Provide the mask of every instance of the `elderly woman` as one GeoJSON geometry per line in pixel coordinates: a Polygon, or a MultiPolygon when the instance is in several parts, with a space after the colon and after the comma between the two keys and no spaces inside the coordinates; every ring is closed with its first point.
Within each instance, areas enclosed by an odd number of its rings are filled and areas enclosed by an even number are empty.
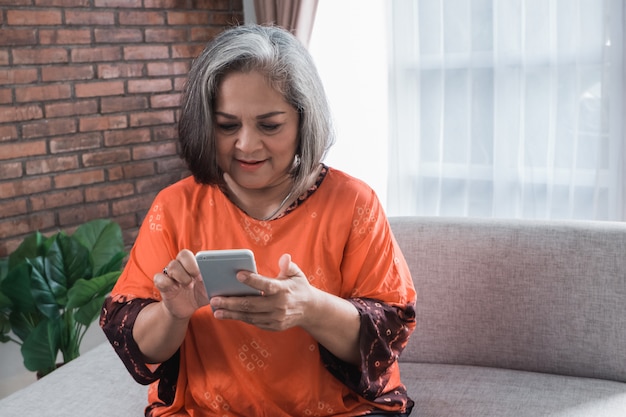
{"type": "Polygon", "coordinates": [[[415,293],[410,274],[375,193],[366,184],[321,162],[333,140],[330,113],[323,87],[307,50],[288,32],[275,27],[239,26],[219,34],[193,63],[183,100],[179,126],[180,149],[192,175],[162,190],[155,199],[139,233],[124,272],[103,307],[100,325],[131,374],[140,383],[151,384],[146,416],[313,416],[408,415],[413,405],[400,379],[398,358],[414,326],[415,293]],[[239,271],[237,279],[263,295],[208,297],[195,255],[203,250],[249,248],[257,261],[257,273],[239,271]]]}

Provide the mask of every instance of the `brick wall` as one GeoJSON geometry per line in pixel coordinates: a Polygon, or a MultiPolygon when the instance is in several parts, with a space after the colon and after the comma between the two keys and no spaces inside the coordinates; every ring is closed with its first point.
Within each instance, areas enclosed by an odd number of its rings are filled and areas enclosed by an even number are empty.
{"type": "Polygon", "coordinates": [[[149,205],[158,190],[186,175],[184,165],[177,155],[176,124],[180,96],[191,61],[211,38],[226,26],[243,22],[243,0],[0,0],[0,257],[7,256],[29,232],[37,230],[47,233],[60,229],[71,231],[81,223],[94,218],[112,218],[123,227],[126,244],[131,244],[149,205]]]}

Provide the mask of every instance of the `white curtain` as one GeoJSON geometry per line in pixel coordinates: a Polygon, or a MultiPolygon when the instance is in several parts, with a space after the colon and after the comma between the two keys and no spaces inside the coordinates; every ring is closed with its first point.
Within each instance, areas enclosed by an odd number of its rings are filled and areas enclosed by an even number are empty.
{"type": "Polygon", "coordinates": [[[388,212],[392,215],[412,215],[625,220],[624,161],[626,156],[624,142],[624,13],[622,0],[394,0],[391,4],[390,126],[391,136],[389,167],[388,212]]]}

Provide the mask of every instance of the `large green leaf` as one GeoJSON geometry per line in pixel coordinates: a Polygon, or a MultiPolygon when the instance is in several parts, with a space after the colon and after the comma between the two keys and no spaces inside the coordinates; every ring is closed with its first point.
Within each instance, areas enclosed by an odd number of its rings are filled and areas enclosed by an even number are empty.
{"type": "Polygon", "coordinates": [[[124,246],[122,234],[120,226],[116,223],[109,220],[99,219],[82,224],[72,235],[91,252],[91,258],[93,262],[93,267],[94,275],[99,275],[100,271],[119,253],[124,251],[124,246]]]}
{"type": "Polygon", "coordinates": [[[55,320],[42,320],[26,339],[21,348],[22,355],[24,359],[24,364],[27,369],[31,371],[39,371],[43,374],[47,373],[55,369],[57,356],[59,348],[60,322],[55,320]]]}
{"type": "Polygon", "coordinates": [[[0,290],[11,302],[13,311],[29,313],[36,311],[36,304],[31,291],[31,279],[30,275],[31,267],[27,262],[23,262],[16,267],[10,270],[5,278],[0,284],[0,290]]]}
{"type": "Polygon", "coordinates": [[[59,233],[46,253],[46,276],[57,299],[58,304],[63,305],[66,303],[66,292],[79,278],[90,278],[92,275],[92,268],[88,249],[81,244],[78,240],[63,233],[59,233]]]}
{"type": "Polygon", "coordinates": [[[14,268],[28,258],[32,258],[38,256],[43,255],[43,246],[44,238],[42,234],[38,232],[34,232],[23,240],[16,250],[9,255],[8,268],[10,270],[14,268]]]}
{"type": "Polygon", "coordinates": [[[105,294],[101,296],[93,299],[89,302],[77,310],[74,317],[77,322],[87,327],[98,318],[101,312],[106,296],[105,294]]]}
{"type": "Polygon", "coordinates": [[[37,311],[33,313],[23,313],[14,311],[9,314],[9,320],[13,333],[22,341],[26,340],[38,323],[45,318],[41,313],[37,311]]]}
{"type": "MultiPolygon", "coordinates": [[[[60,315],[60,307],[57,302],[54,291],[45,275],[45,261],[43,257],[34,258],[26,260],[32,266],[30,278],[31,278],[31,290],[32,296],[35,301],[38,310],[50,319],[57,319],[60,315]]],[[[53,286],[58,283],[53,282],[53,286]]]]}
{"type": "Polygon", "coordinates": [[[82,279],[78,280],[74,286],[68,291],[68,302],[66,306],[67,309],[75,308],[79,308],[85,305],[95,298],[103,296],[110,292],[115,284],[121,272],[117,271],[118,272],[113,272],[88,280],[82,279]]]}

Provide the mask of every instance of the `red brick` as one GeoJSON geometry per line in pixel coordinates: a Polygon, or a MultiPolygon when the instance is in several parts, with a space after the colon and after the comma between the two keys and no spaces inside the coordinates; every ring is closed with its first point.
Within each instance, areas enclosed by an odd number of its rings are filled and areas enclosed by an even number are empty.
{"type": "Polygon", "coordinates": [[[26,171],[27,175],[35,175],[66,171],[72,170],[78,168],[78,160],[77,156],[55,156],[46,159],[30,160],[26,161],[26,171]]]}
{"type": "Polygon", "coordinates": [[[134,197],[113,202],[111,206],[112,215],[116,216],[129,213],[143,212],[149,209],[152,201],[154,199],[155,193],[152,193],[148,195],[138,195],[134,197]]]}
{"type": "Polygon", "coordinates": [[[154,192],[158,192],[166,186],[174,183],[180,179],[180,174],[175,172],[171,174],[171,172],[164,175],[156,176],[144,179],[138,179],[136,182],[136,188],[138,193],[154,192]]]}
{"type": "Polygon", "coordinates": [[[141,160],[159,158],[159,157],[175,155],[177,153],[176,144],[169,142],[164,143],[154,144],[139,146],[133,148],[133,160],[141,160]]]}
{"type": "Polygon", "coordinates": [[[31,9],[27,10],[8,10],[6,13],[6,18],[7,24],[15,26],[15,25],[26,26],[35,26],[46,25],[44,26],[58,25],[62,23],[62,15],[60,10],[36,10],[31,9]]]}
{"type": "Polygon", "coordinates": [[[119,21],[121,25],[135,25],[139,26],[158,25],[165,25],[165,19],[163,13],[154,11],[119,11],[118,16],[119,21]]]}
{"type": "Polygon", "coordinates": [[[165,94],[155,95],[150,97],[150,107],[153,108],[179,107],[181,103],[181,93],[175,93],[173,94],[165,94]]]}
{"type": "Polygon", "coordinates": [[[80,100],[68,102],[58,102],[47,104],[45,106],[45,116],[49,118],[80,115],[87,114],[93,114],[98,112],[98,102],[93,98],[92,100],[80,100]]]}
{"type": "Polygon", "coordinates": [[[17,130],[15,125],[3,125],[5,126],[0,126],[0,141],[5,141],[12,140],[17,138],[17,130]]]}
{"type": "Polygon", "coordinates": [[[8,51],[6,50],[0,50],[0,65],[8,65],[9,63],[9,58],[8,51]]]}
{"type": "Polygon", "coordinates": [[[167,21],[168,25],[208,25],[211,19],[208,12],[200,12],[196,10],[186,12],[172,11],[167,11],[167,21]]]}
{"type": "Polygon", "coordinates": [[[125,78],[140,77],[143,75],[144,65],[143,63],[117,63],[113,64],[98,64],[98,78],[106,79],[117,78],[125,78]]]}
{"type": "Polygon", "coordinates": [[[170,110],[162,110],[164,111],[159,111],[139,113],[134,113],[130,115],[130,126],[135,127],[155,125],[164,124],[172,124],[175,122],[174,117],[174,112],[170,110]]]}
{"type": "Polygon", "coordinates": [[[198,27],[193,27],[191,28],[189,41],[196,42],[201,42],[205,44],[212,39],[223,30],[223,27],[205,26],[200,26],[198,27]]]}
{"type": "Polygon", "coordinates": [[[10,200],[0,201],[0,218],[6,218],[15,216],[26,213],[27,209],[26,198],[22,198],[10,200]]]}
{"type": "Polygon", "coordinates": [[[185,42],[189,40],[188,35],[187,29],[185,28],[177,29],[168,28],[164,29],[145,29],[145,37],[146,42],[153,43],[166,43],[181,42],[185,42]]]}
{"type": "MultiPolygon", "coordinates": [[[[3,180],[22,177],[23,173],[22,162],[5,162],[0,165],[0,180],[3,180]]],[[[0,146],[0,150],[2,149],[0,146]]]]}
{"type": "Polygon", "coordinates": [[[148,76],[159,76],[178,75],[182,74],[186,75],[189,71],[190,67],[190,62],[160,62],[158,63],[151,63],[147,64],[147,72],[148,76]]]}
{"type": "Polygon", "coordinates": [[[172,83],[170,79],[149,79],[145,80],[128,80],[128,92],[133,94],[140,93],[145,93],[164,92],[172,90],[172,83]]]}
{"type": "Polygon", "coordinates": [[[139,46],[129,46],[123,47],[124,51],[123,55],[125,60],[147,60],[164,59],[169,58],[169,51],[167,46],[152,46],[143,45],[139,46]]]}
{"type": "Polygon", "coordinates": [[[184,178],[191,175],[185,162],[182,158],[178,157],[171,157],[167,158],[156,160],[157,169],[157,173],[178,173],[180,179],[184,178]]]}
{"type": "Polygon", "coordinates": [[[55,188],[67,188],[99,183],[103,182],[105,180],[104,171],[100,169],[98,170],[85,171],[57,174],[54,179],[55,188]]]}
{"type": "Polygon", "coordinates": [[[176,77],[174,80],[174,91],[182,91],[184,90],[187,79],[187,77],[176,77]]]}
{"type": "Polygon", "coordinates": [[[15,96],[17,102],[27,102],[44,101],[71,98],[71,86],[68,84],[56,84],[52,85],[15,88],[15,96]]]}
{"type": "Polygon", "coordinates": [[[71,10],[65,10],[65,20],[67,25],[91,26],[98,25],[115,25],[115,16],[113,12],[101,11],[89,11],[71,10]]]}
{"type": "Polygon", "coordinates": [[[90,44],[92,40],[91,37],[91,31],[87,29],[60,29],[56,30],[46,29],[40,29],[39,34],[40,43],[43,45],[47,45],[90,44]]]}
{"type": "Polygon", "coordinates": [[[0,183],[0,195],[4,198],[11,198],[19,196],[29,195],[35,193],[46,191],[51,189],[51,179],[48,177],[38,177],[34,178],[26,178],[9,182],[0,183]]]}
{"type": "Polygon", "coordinates": [[[40,140],[38,141],[23,141],[0,144],[0,160],[7,160],[46,154],[46,140],[40,140]]]}
{"type": "Polygon", "coordinates": [[[128,145],[129,144],[150,142],[151,134],[150,129],[144,128],[142,129],[128,129],[106,132],[104,134],[104,143],[107,147],[128,145]]]}
{"type": "Polygon", "coordinates": [[[172,45],[172,58],[176,59],[181,58],[194,58],[200,55],[204,48],[205,48],[205,44],[182,44],[178,45],[172,45]]]}
{"type": "Polygon", "coordinates": [[[131,183],[122,183],[118,184],[112,184],[95,187],[90,187],[85,190],[85,198],[87,202],[93,202],[118,199],[124,197],[133,195],[135,191],[134,185],[131,183]]]}
{"type": "Polygon", "coordinates": [[[216,13],[209,13],[209,20],[208,24],[212,25],[227,26],[242,24],[244,22],[244,18],[243,14],[239,13],[231,13],[229,12],[225,13],[216,13]]]}
{"type": "Polygon", "coordinates": [[[33,68],[26,69],[18,68],[11,68],[13,69],[0,70],[0,85],[11,84],[22,84],[31,83],[37,81],[38,77],[37,70],[33,68]]]}
{"type": "Polygon", "coordinates": [[[0,236],[18,236],[28,234],[34,231],[38,230],[42,231],[46,229],[54,226],[54,213],[50,212],[44,212],[42,213],[33,213],[0,222],[0,236]]]}
{"type": "Polygon", "coordinates": [[[79,48],[71,49],[71,58],[72,62],[91,62],[114,61],[118,61],[122,59],[122,53],[120,48],[116,46],[110,47],[79,48]]]}
{"type": "Polygon", "coordinates": [[[46,119],[22,125],[22,137],[26,138],[45,137],[76,133],[76,122],[74,119],[66,118],[61,119],[46,119]]]}
{"type": "Polygon", "coordinates": [[[13,94],[12,89],[8,88],[4,89],[0,89],[0,104],[11,104],[13,101],[13,94]]]}
{"type": "Polygon", "coordinates": [[[93,79],[95,74],[92,66],[88,65],[81,66],[67,66],[41,67],[42,81],[47,82],[53,81],[76,80],[80,80],[93,79]]]}
{"type": "Polygon", "coordinates": [[[90,4],[90,0],[35,0],[35,4],[39,6],[44,6],[65,7],[88,7],[90,4]]]}
{"type": "Polygon", "coordinates": [[[43,113],[42,109],[40,105],[26,105],[22,106],[0,106],[0,123],[25,121],[28,120],[39,119],[43,117],[43,113]]]}
{"type": "Polygon", "coordinates": [[[37,45],[36,29],[8,29],[4,26],[2,29],[2,37],[0,37],[0,45],[5,46],[14,46],[37,45]]]}
{"type": "Polygon", "coordinates": [[[48,48],[46,49],[13,49],[12,53],[13,55],[13,64],[16,65],[41,64],[46,64],[46,65],[58,63],[68,63],[68,53],[66,49],[58,48],[48,48]]]}
{"type": "Polygon", "coordinates": [[[120,95],[124,94],[124,83],[121,81],[101,81],[99,82],[94,82],[75,84],[75,91],[76,97],[96,97],[116,95],[120,95]]]}
{"type": "Polygon", "coordinates": [[[30,199],[31,206],[34,211],[38,211],[47,210],[59,207],[74,205],[84,202],[84,198],[82,189],[71,189],[57,192],[54,192],[32,196],[30,199]]]}
{"type": "Polygon", "coordinates": [[[142,8],[142,0],[95,0],[95,7],[119,7],[138,8],[142,8]]]}
{"type": "Polygon", "coordinates": [[[91,220],[102,218],[110,218],[110,212],[108,203],[100,203],[96,204],[85,204],[75,207],[57,210],[60,226],[65,228],[67,230],[69,226],[76,226],[91,220]]]}
{"type": "Polygon", "coordinates": [[[86,153],[82,155],[82,162],[85,167],[91,167],[104,165],[117,164],[129,161],[130,159],[130,149],[120,149],[118,148],[90,153],[86,153]]]}
{"type": "Polygon", "coordinates": [[[178,140],[178,134],[177,125],[170,125],[168,126],[160,126],[153,129],[153,134],[155,142],[156,141],[171,140],[178,140]]]}
{"type": "Polygon", "coordinates": [[[80,151],[82,150],[99,148],[102,142],[102,138],[100,132],[94,132],[86,134],[81,134],[50,139],[50,152],[53,154],[59,153],[80,151]]]}
{"type": "Polygon", "coordinates": [[[101,113],[108,113],[137,110],[142,110],[148,108],[148,101],[146,97],[140,96],[130,96],[126,97],[119,97],[101,98],[101,113]]]}
{"type": "Polygon", "coordinates": [[[141,29],[121,29],[118,28],[114,29],[94,29],[95,41],[98,43],[135,43],[143,41],[143,35],[141,29]]]}
{"type": "Polygon", "coordinates": [[[121,166],[114,166],[112,167],[108,167],[106,171],[107,181],[111,182],[112,181],[116,181],[120,180],[124,178],[122,168],[121,166]]]}
{"type": "Polygon", "coordinates": [[[145,161],[147,162],[131,163],[122,165],[123,178],[130,179],[141,177],[151,176],[155,174],[155,167],[153,161],[145,161]]]}
{"type": "Polygon", "coordinates": [[[79,129],[81,132],[94,131],[100,131],[112,129],[121,129],[126,128],[128,124],[126,115],[120,115],[118,116],[98,116],[81,118],[79,122],[79,129]]]}

